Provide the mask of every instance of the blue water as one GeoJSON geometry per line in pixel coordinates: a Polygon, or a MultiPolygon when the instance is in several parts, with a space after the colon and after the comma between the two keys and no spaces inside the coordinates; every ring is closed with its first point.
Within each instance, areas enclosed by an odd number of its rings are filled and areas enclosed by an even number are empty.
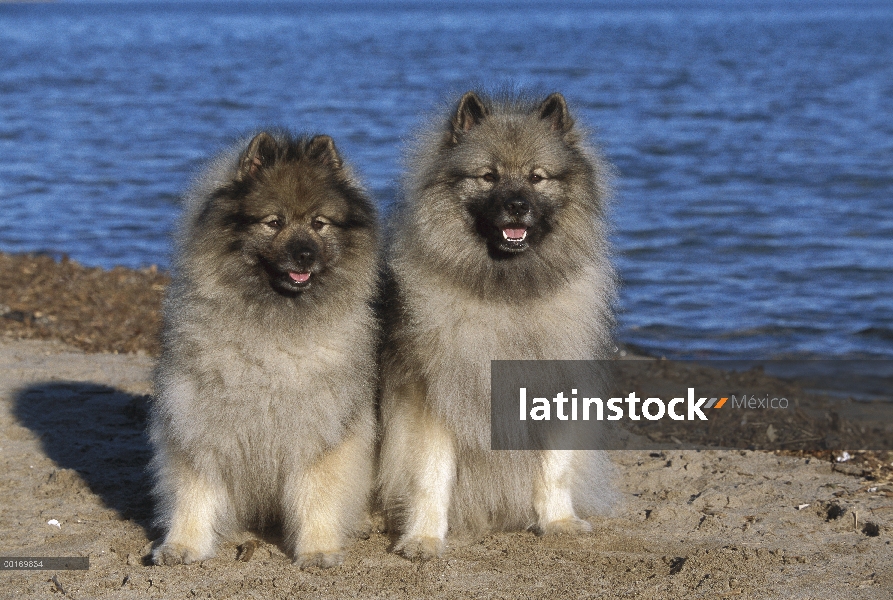
{"type": "Polygon", "coordinates": [[[384,207],[395,198],[402,142],[434,106],[473,85],[517,84],[545,92],[562,90],[619,168],[613,239],[623,280],[620,340],[657,355],[714,357],[893,356],[893,3],[707,1],[659,5],[611,0],[595,4],[385,3],[80,3],[0,5],[0,251],[64,253],[89,266],[169,264],[169,236],[179,212],[177,196],[203,159],[245,131],[269,124],[332,134],[384,207]]]}

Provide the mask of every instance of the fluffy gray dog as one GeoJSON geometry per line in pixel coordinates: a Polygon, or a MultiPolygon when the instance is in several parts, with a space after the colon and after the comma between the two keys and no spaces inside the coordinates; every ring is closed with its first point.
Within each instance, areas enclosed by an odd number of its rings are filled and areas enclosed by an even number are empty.
{"type": "Polygon", "coordinates": [[[385,295],[385,338],[382,359],[382,438],[379,488],[386,515],[400,535],[393,549],[409,558],[427,559],[441,555],[448,530],[480,533],[490,529],[533,529],[540,534],[589,531],[591,525],[580,518],[607,507],[611,502],[610,464],[602,452],[560,451],[490,451],[490,361],[494,359],[605,359],[611,354],[615,276],[609,261],[605,214],[609,168],[576,125],[561,94],[555,93],[538,102],[516,97],[490,99],[469,91],[459,101],[450,119],[423,133],[411,153],[402,202],[396,208],[389,254],[389,274],[385,295]]]}
{"type": "Polygon", "coordinates": [[[281,527],[283,544],[300,566],[328,567],[341,563],[344,540],[364,525],[373,472],[376,325],[369,302],[375,291],[378,251],[375,209],[327,135],[303,139],[263,132],[217,159],[187,194],[173,279],[164,304],[163,348],[155,376],[156,395],[150,421],[158,521],[167,534],[152,554],[155,564],[189,563],[213,556],[218,538],[281,527]]]}

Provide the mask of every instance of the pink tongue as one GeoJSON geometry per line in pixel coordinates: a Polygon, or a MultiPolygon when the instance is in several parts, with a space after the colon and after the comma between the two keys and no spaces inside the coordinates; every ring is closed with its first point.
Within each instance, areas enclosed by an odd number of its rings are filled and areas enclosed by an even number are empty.
{"type": "Polygon", "coordinates": [[[505,237],[512,239],[518,239],[523,238],[527,228],[506,228],[503,230],[505,237]]]}
{"type": "Polygon", "coordinates": [[[289,275],[292,280],[298,283],[303,283],[309,280],[311,276],[310,272],[304,273],[290,272],[289,275]]]}

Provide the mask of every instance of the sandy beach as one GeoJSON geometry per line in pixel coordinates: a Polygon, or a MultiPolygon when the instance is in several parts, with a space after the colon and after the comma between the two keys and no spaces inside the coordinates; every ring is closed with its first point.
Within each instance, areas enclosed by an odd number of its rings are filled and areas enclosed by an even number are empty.
{"type": "Polygon", "coordinates": [[[876,453],[837,463],[832,452],[797,455],[747,450],[612,451],[622,500],[613,515],[591,518],[593,533],[576,537],[537,537],[529,532],[499,533],[468,540],[451,539],[443,559],[415,564],[389,552],[390,538],[383,532],[351,544],[341,568],[299,571],[274,543],[261,543],[248,563],[237,561],[238,548],[224,544],[216,557],[200,564],[170,568],[150,566],[147,558],[159,533],[150,529],[151,505],[145,468],[150,455],[144,431],[151,386],[152,348],[137,345],[128,353],[112,337],[116,329],[102,320],[121,322],[123,316],[102,308],[112,296],[126,306],[126,293],[143,294],[155,272],[95,272],[40,259],[2,257],[4,283],[17,283],[15,292],[3,285],[0,345],[0,454],[4,463],[0,489],[0,553],[4,557],[88,556],[90,570],[50,571],[4,570],[0,575],[0,597],[143,598],[343,598],[733,598],[890,598],[893,594],[893,496],[888,456],[876,453]],[[77,321],[64,306],[84,307],[65,295],[76,290],[96,306],[91,332],[58,325],[77,321]],[[37,277],[9,280],[26,261],[36,259],[52,295],[28,287],[37,277]]]}

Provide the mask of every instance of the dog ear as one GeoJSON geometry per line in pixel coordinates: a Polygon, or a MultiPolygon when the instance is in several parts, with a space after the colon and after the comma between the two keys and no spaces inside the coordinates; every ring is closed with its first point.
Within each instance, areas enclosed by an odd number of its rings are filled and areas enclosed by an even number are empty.
{"type": "Polygon", "coordinates": [[[247,148],[242,154],[239,161],[237,180],[242,181],[256,176],[261,170],[270,166],[274,163],[276,158],[277,144],[271,135],[265,132],[261,132],[252,139],[247,148]]]}
{"type": "Polygon", "coordinates": [[[549,95],[539,106],[537,110],[540,118],[550,122],[552,130],[557,131],[563,134],[571,130],[573,126],[573,120],[569,113],[565,99],[561,93],[556,92],[549,95]]]}
{"type": "Polygon", "coordinates": [[[454,144],[458,141],[458,134],[467,132],[489,115],[489,111],[484,103],[472,90],[464,94],[459,102],[454,116],[451,121],[451,130],[454,144]]]}
{"type": "Polygon", "coordinates": [[[308,143],[306,154],[310,157],[317,160],[321,163],[337,169],[341,168],[342,164],[342,160],[337,150],[333,139],[327,135],[316,135],[308,143]]]}

